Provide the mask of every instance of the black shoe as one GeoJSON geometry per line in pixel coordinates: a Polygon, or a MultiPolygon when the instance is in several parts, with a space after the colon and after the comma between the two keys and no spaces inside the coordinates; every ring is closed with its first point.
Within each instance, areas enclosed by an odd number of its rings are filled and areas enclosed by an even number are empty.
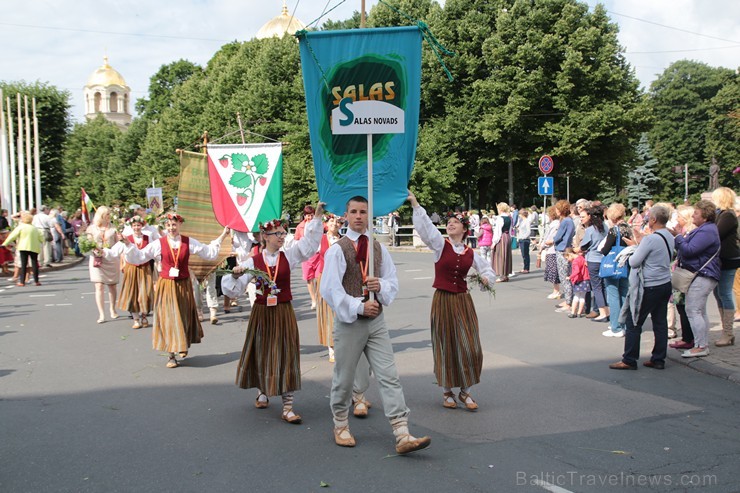
{"type": "Polygon", "coordinates": [[[643,363],[643,366],[654,369],[661,370],[665,369],[665,364],[664,362],[648,360],[643,363]]]}
{"type": "Polygon", "coordinates": [[[573,313],[570,313],[566,316],[569,318],[573,319],[578,317],[579,316],[573,313]]]}

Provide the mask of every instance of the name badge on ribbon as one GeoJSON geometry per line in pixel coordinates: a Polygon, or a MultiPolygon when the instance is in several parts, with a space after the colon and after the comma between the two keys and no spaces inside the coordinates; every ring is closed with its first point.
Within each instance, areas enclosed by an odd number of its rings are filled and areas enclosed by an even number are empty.
{"type": "Polygon", "coordinates": [[[363,297],[365,298],[369,298],[369,294],[370,292],[368,287],[366,286],[368,285],[363,285],[362,290],[363,288],[363,297]]]}
{"type": "Polygon", "coordinates": [[[277,306],[278,302],[278,297],[275,295],[271,294],[266,297],[266,305],[269,306],[277,306]]]}
{"type": "Polygon", "coordinates": [[[179,276],[179,269],[175,267],[171,267],[169,270],[169,277],[175,278],[179,276]]]}

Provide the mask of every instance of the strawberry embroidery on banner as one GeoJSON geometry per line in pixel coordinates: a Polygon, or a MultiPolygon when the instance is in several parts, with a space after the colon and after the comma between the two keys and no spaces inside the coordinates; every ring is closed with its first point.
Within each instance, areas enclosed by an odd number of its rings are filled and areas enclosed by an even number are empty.
{"type": "Polygon", "coordinates": [[[266,154],[259,154],[254,156],[250,159],[248,155],[241,153],[234,153],[225,155],[219,159],[219,163],[225,168],[230,164],[234,171],[232,173],[228,183],[237,190],[235,195],[237,204],[241,207],[248,203],[247,210],[250,207],[254,199],[257,186],[265,186],[267,182],[266,174],[269,169],[269,162],[266,154]]]}

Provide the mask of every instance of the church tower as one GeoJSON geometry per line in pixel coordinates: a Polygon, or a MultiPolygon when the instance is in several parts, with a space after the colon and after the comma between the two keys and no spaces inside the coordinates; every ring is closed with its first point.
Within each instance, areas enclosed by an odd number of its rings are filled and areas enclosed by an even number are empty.
{"type": "Polygon", "coordinates": [[[127,127],[132,122],[131,107],[131,90],[120,73],[111,67],[108,63],[108,57],[105,56],[103,65],[93,72],[84,88],[85,110],[85,116],[87,120],[93,119],[100,113],[108,120],[123,128],[127,127]]]}
{"type": "Polygon", "coordinates": [[[283,0],[283,5],[281,14],[275,17],[263,25],[256,34],[256,39],[264,39],[274,37],[282,38],[286,33],[292,36],[296,32],[306,28],[305,24],[297,18],[290,15],[286,4],[286,0],[283,0]]]}

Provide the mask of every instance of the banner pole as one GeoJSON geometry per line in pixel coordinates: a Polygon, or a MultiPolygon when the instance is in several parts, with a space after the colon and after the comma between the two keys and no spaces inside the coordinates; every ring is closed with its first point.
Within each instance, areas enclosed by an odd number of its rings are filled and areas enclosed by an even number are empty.
{"type": "MultiPolygon", "coordinates": [[[[373,134],[367,134],[368,174],[368,218],[369,238],[368,245],[369,251],[368,264],[368,277],[374,277],[374,234],[373,236],[374,228],[373,190],[373,153],[372,148],[373,138],[373,134]]],[[[374,292],[369,292],[369,300],[374,300],[374,292]]]]}

